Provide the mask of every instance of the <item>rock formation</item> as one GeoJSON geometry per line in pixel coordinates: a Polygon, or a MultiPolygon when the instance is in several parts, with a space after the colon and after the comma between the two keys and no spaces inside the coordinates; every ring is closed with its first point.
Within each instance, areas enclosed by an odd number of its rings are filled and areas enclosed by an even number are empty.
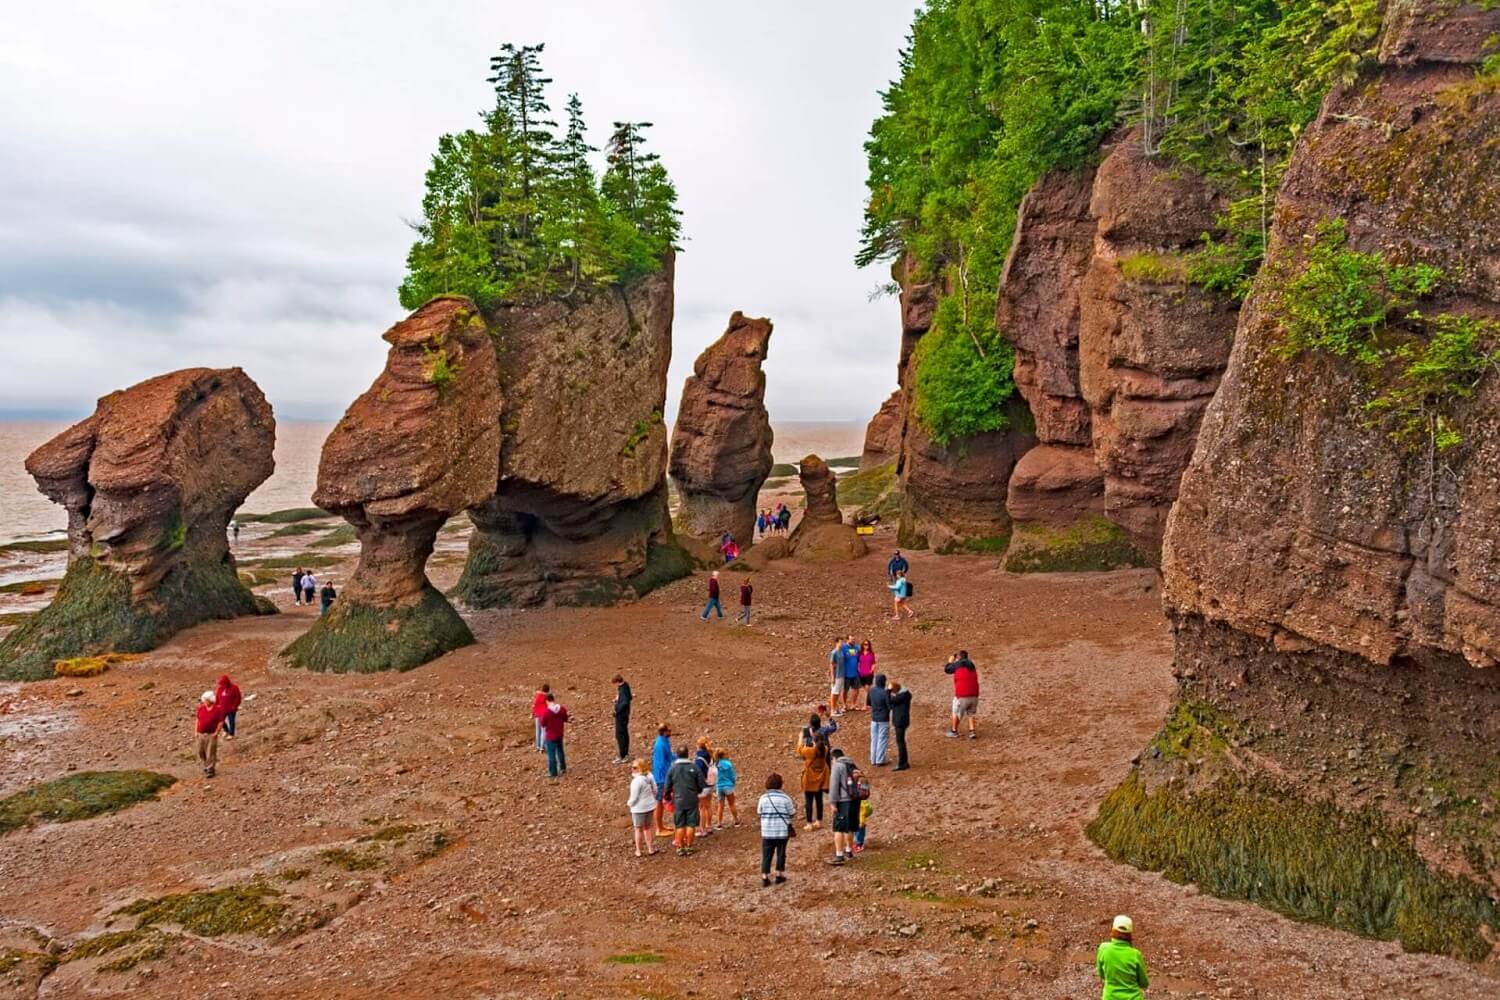
{"type": "Polygon", "coordinates": [[[901,447],[903,410],[904,404],[902,391],[898,389],[888,397],[867,425],[859,468],[863,471],[897,462],[901,447]]]}
{"type": "Polygon", "coordinates": [[[580,302],[508,307],[491,319],[499,353],[503,435],[498,482],[491,498],[473,509],[469,558],[454,594],[473,607],[611,603],[689,573],[692,563],[673,538],[666,491],[667,433],[663,418],[673,310],[673,268],[670,259],[663,269],[624,291],[601,291],[580,302]]]}
{"type": "Polygon", "coordinates": [[[0,680],[52,677],[54,660],[88,655],[150,651],[178,631],[205,620],[271,611],[240,583],[225,533],[234,510],[272,472],[275,426],[271,408],[254,382],[242,370],[193,368],[159,376],[101,398],[93,415],[40,446],[25,463],[43,493],[68,510],[69,564],[53,603],[0,642],[0,680]]]}
{"type": "MultiPolygon", "coordinates": [[[[1500,922],[1494,900],[1500,890],[1500,752],[1500,374],[1488,369],[1445,416],[1463,442],[1439,453],[1432,440],[1395,437],[1364,405],[1398,376],[1394,365],[1372,372],[1320,349],[1288,350],[1286,295],[1320,223],[1344,219],[1349,250],[1439,266],[1445,277],[1422,313],[1463,315],[1492,351],[1500,335],[1500,176],[1500,89],[1474,73],[1486,39],[1500,31],[1500,11],[1430,0],[1388,5],[1375,69],[1331,95],[1299,143],[1276,202],[1270,252],[1242,314],[1225,380],[1209,408],[1167,532],[1163,566],[1166,605],[1174,625],[1179,696],[1167,726],[1103,806],[1090,834],[1118,858],[1309,919],[1476,960],[1490,953],[1500,922]]],[[[1384,334],[1417,347],[1431,331],[1400,325],[1384,334]]]]}
{"type": "Polygon", "coordinates": [[[501,403],[495,347],[475,304],[464,298],[444,296],[426,304],[383,335],[390,345],[385,367],[370,388],[353,403],[323,445],[314,502],[343,517],[354,527],[361,543],[360,563],[331,610],[285,651],[292,664],[318,670],[342,671],[405,670],[474,641],[470,630],[447,601],[428,581],[424,571],[438,532],[448,518],[491,497],[498,477],[501,403]]]}
{"type": "Polygon", "coordinates": [[[1090,409],[1095,458],[1104,475],[1105,509],[1109,519],[1124,528],[1143,551],[1156,553],[1182,473],[1191,457],[1201,416],[1217,387],[1233,341],[1238,308],[1230,301],[1186,283],[1184,253],[1212,229],[1224,205],[1211,186],[1190,170],[1146,158],[1134,132],[1116,144],[1098,167],[1089,208],[1099,223],[1093,255],[1080,292],[1080,385],[1090,409]]]}
{"type": "Polygon", "coordinates": [[[724,334],[696,359],[693,375],[687,378],[672,435],[669,471],[680,495],[676,528],[685,535],[716,539],[729,531],[747,547],[753,539],[758,493],[772,466],[772,431],[764,403],[765,379],[762,368],[773,326],[769,320],[748,318],[735,311],[724,334]]]}
{"type": "Polygon", "coordinates": [[[867,554],[868,548],[853,526],[844,523],[837,497],[837,476],[822,459],[815,455],[808,455],[799,462],[799,478],[805,493],[805,509],[789,540],[791,552],[796,558],[807,561],[836,561],[855,559],[867,554]]]}

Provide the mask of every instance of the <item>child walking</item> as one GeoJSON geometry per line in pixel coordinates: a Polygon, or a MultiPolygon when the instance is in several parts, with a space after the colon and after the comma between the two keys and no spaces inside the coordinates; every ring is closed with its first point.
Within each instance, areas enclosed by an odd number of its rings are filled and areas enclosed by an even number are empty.
{"type": "Polygon", "coordinates": [[[714,751],[714,765],[716,778],[715,789],[717,800],[717,816],[714,829],[722,830],[725,807],[729,809],[734,827],[740,826],[735,797],[735,792],[737,777],[734,766],[725,748],[719,748],[714,751]]]}
{"type": "Polygon", "coordinates": [[[868,819],[872,813],[871,799],[867,797],[860,803],[858,817],[858,827],[855,834],[854,843],[854,853],[860,853],[864,849],[868,819]]]}

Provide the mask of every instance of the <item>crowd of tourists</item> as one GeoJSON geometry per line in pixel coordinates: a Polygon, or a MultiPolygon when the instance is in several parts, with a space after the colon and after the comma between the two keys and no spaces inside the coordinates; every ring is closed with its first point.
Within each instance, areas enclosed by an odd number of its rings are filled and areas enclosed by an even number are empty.
{"type": "Polygon", "coordinates": [[[759,512],[756,521],[756,531],[759,536],[763,536],[771,534],[786,534],[790,526],[792,515],[790,508],[784,503],[778,503],[775,508],[768,508],[759,512]]]}
{"type": "Polygon", "coordinates": [[[312,607],[317,600],[321,614],[326,614],[337,596],[333,580],[329,579],[320,583],[313,572],[299,567],[293,571],[292,586],[294,605],[312,607]]]}

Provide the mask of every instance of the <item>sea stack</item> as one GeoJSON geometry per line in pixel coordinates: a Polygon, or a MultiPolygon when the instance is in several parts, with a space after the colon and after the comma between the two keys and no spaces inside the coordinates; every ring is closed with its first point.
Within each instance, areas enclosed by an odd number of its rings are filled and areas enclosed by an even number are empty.
{"type": "Polygon", "coordinates": [[[808,455],[799,462],[799,478],[805,494],[805,509],[789,540],[790,548],[796,558],[807,561],[838,561],[855,559],[867,554],[868,548],[853,526],[845,523],[837,499],[837,476],[817,455],[808,455]]]}
{"type": "Polygon", "coordinates": [[[409,669],[474,641],[470,630],[449,603],[428,581],[424,570],[438,532],[448,518],[490,497],[498,477],[501,403],[495,349],[485,323],[472,301],[446,296],[429,302],[383,335],[390,345],[385,368],[370,388],[353,403],[324,443],[314,502],[348,520],[362,544],[359,565],[332,608],[285,651],[292,665],[335,672],[409,669]]]}
{"type": "Polygon", "coordinates": [[[475,525],[465,569],[453,595],[474,608],[557,605],[600,605],[629,599],[691,572],[691,560],[674,539],[668,508],[666,476],[668,441],[664,416],[673,314],[673,261],[669,256],[661,269],[624,290],[602,289],[579,301],[501,307],[489,318],[499,353],[503,434],[498,481],[489,498],[469,511],[475,525]]]}
{"type": "Polygon", "coordinates": [[[93,415],[37,448],[25,463],[43,494],[68,510],[69,561],[66,575],[52,603],[0,642],[0,680],[27,680],[51,677],[55,660],[112,652],[143,652],[154,648],[178,631],[206,620],[275,611],[241,585],[225,532],[235,509],[272,473],[275,424],[271,408],[256,384],[242,370],[194,368],[159,376],[100,399],[93,415]]]}
{"type": "Polygon", "coordinates": [[[679,494],[677,531],[701,539],[717,539],[727,531],[746,545],[753,541],[758,493],[772,467],[773,434],[764,403],[765,379],[763,369],[773,324],[767,319],[748,318],[738,311],[731,316],[726,332],[697,358],[692,375],[686,380],[672,436],[669,471],[679,494]]]}

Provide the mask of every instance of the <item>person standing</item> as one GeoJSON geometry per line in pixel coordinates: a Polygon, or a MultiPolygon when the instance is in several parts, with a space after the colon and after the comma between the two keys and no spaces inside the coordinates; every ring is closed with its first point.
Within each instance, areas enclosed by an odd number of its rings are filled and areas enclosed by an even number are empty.
{"type": "Polygon", "coordinates": [[[954,692],[950,730],[946,735],[950,738],[958,738],[961,719],[968,719],[969,739],[977,739],[977,708],[979,697],[979,685],[976,666],[969,658],[966,650],[950,656],[944,672],[953,676],[954,692]]]}
{"type": "Polygon", "coordinates": [[[777,873],[775,879],[776,884],[785,884],[786,851],[789,839],[795,836],[795,825],[796,806],[792,799],[782,790],[783,780],[779,773],[773,772],[768,777],[765,784],[766,790],[756,804],[761,826],[762,849],[761,870],[763,888],[771,884],[770,872],[774,857],[777,873]]]}
{"type": "Polygon", "coordinates": [[[218,732],[222,722],[222,715],[216,704],[214,691],[204,691],[200,697],[200,702],[196,710],[195,727],[197,755],[205,778],[214,778],[216,771],[218,732]]]}
{"type": "Polygon", "coordinates": [[[226,741],[235,737],[236,729],[237,711],[242,701],[242,694],[240,688],[234,684],[228,675],[224,673],[217,681],[215,692],[215,704],[222,717],[222,727],[226,741]]]}
{"type": "Polygon", "coordinates": [[[1099,946],[1096,955],[1096,973],[1103,984],[1102,1000],[1143,1000],[1145,990],[1150,986],[1143,956],[1133,945],[1133,922],[1128,915],[1118,915],[1113,921],[1110,939],[1099,946]]]}
{"type": "Polygon", "coordinates": [[[670,727],[663,722],[659,727],[652,754],[652,777],[656,792],[657,800],[655,808],[655,836],[670,836],[671,832],[663,823],[664,814],[667,800],[666,787],[667,779],[674,757],[670,741],[670,727]]]}
{"type": "Polygon", "coordinates": [[[320,601],[320,615],[326,615],[337,596],[337,593],[332,579],[328,579],[323,585],[319,593],[320,601]]]}
{"type": "Polygon", "coordinates": [[[240,532],[240,523],[237,519],[232,522],[232,536],[233,542],[237,547],[237,544],[240,532]]]}
{"type": "Polygon", "coordinates": [[[534,721],[535,741],[535,751],[544,753],[544,731],[542,723],[547,711],[547,704],[550,691],[550,684],[543,683],[534,695],[532,706],[532,716],[534,721]]]}
{"type": "Polygon", "coordinates": [[[891,725],[896,743],[898,759],[894,771],[904,771],[910,768],[906,739],[906,732],[910,725],[910,714],[912,694],[900,684],[892,682],[889,688],[888,700],[890,705],[891,725]]]}
{"type": "Polygon", "coordinates": [[[867,639],[860,644],[858,659],[859,691],[857,698],[862,698],[865,707],[869,708],[869,690],[872,683],[878,659],[873,649],[873,644],[871,640],[867,639]]]}
{"type": "Polygon", "coordinates": [[[549,778],[555,780],[567,772],[564,744],[564,729],[569,717],[566,708],[556,701],[555,696],[549,692],[546,696],[547,701],[542,723],[549,778]]]}
{"type": "Polygon", "coordinates": [[[682,745],[677,750],[677,756],[669,771],[666,784],[667,794],[672,800],[675,832],[674,841],[679,856],[689,856],[695,851],[693,846],[696,830],[700,822],[698,803],[704,785],[698,769],[690,758],[687,745],[682,745]]]}
{"type": "Polygon", "coordinates": [[[741,824],[738,817],[736,799],[737,773],[726,747],[715,748],[713,755],[714,765],[714,789],[716,804],[715,830],[722,830],[726,805],[730,813],[733,825],[737,827],[741,824]]]}
{"type": "Polygon", "coordinates": [[[707,620],[711,610],[717,612],[718,617],[722,619],[723,615],[722,605],[720,599],[720,584],[718,571],[713,571],[710,575],[707,586],[707,600],[701,616],[702,620],[707,620]]]}
{"type": "Polygon", "coordinates": [[[624,763],[628,762],[629,746],[629,726],[632,698],[631,688],[621,675],[617,674],[612,678],[617,690],[617,696],[614,705],[614,726],[618,755],[614,763],[624,763]]]}
{"type": "Polygon", "coordinates": [[[294,596],[294,606],[301,606],[302,596],[302,580],[304,573],[303,569],[299,567],[293,571],[292,580],[292,589],[294,596]]]}
{"type": "Polygon", "coordinates": [[[804,762],[801,778],[801,787],[804,795],[805,817],[804,830],[812,831],[822,826],[824,796],[829,787],[830,769],[830,754],[827,736],[817,732],[811,745],[799,747],[799,752],[804,762]]]}
{"type": "Polygon", "coordinates": [[[898,575],[906,572],[909,568],[909,564],[898,548],[892,556],[887,565],[888,581],[894,581],[898,575]]]}
{"type": "Polygon", "coordinates": [[[844,710],[860,711],[859,698],[860,685],[859,662],[860,648],[851,633],[846,638],[841,648],[841,659],[844,678],[844,710]]]}
{"type": "Polygon", "coordinates": [[[915,618],[915,613],[910,606],[910,599],[912,595],[912,587],[907,577],[905,570],[900,570],[887,588],[892,592],[893,600],[893,611],[892,620],[899,621],[905,616],[911,618],[915,618]]]}
{"type": "Polygon", "coordinates": [[[841,865],[853,859],[853,837],[858,825],[858,808],[859,800],[855,792],[856,770],[852,760],[843,754],[841,750],[836,749],[832,752],[833,760],[829,780],[829,800],[832,811],[833,855],[830,864],[841,865]]]}
{"type": "Polygon", "coordinates": [[[886,686],[886,675],[877,673],[868,692],[868,701],[870,712],[870,766],[882,766],[886,764],[886,756],[890,738],[891,720],[890,694],[886,686]]]}
{"type": "Polygon", "coordinates": [[[642,758],[634,761],[632,768],[632,775],[627,802],[627,808],[631,818],[635,855],[638,859],[645,853],[653,855],[657,853],[654,843],[653,831],[649,825],[657,806],[656,787],[646,760],[642,758]]]}
{"type": "Polygon", "coordinates": [[[317,589],[317,581],[315,576],[311,571],[307,571],[302,578],[303,598],[306,605],[310,607],[313,605],[317,589]]]}
{"type": "Polygon", "coordinates": [[[693,763],[700,777],[700,788],[697,809],[700,819],[696,832],[697,836],[709,836],[712,832],[710,824],[712,817],[712,797],[715,785],[710,776],[713,759],[712,749],[708,737],[700,737],[697,742],[696,750],[693,757],[693,763]]]}
{"type": "Polygon", "coordinates": [[[844,712],[842,707],[845,691],[845,683],[843,667],[843,644],[840,640],[836,642],[829,655],[830,675],[830,703],[833,709],[832,716],[842,716],[844,712]]]}
{"type": "Polygon", "coordinates": [[[751,613],[753,593],[753,586],[747,578],[740,584],[740,612],[738,620],[746,626],[751,625],[751,613]]]}

